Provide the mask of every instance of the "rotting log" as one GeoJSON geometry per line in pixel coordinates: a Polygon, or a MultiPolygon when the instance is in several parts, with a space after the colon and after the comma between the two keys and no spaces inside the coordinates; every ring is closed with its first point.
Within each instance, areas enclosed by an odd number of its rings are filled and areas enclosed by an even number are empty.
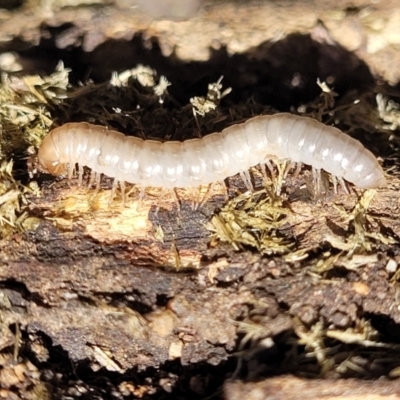
{"type": "MultiPolygon", "coordinates": [[[[280,209],[287,211],[276,234],[293,246],[291,253],[263,255],[239,241],[235,242],[240,251],[234,251],[231,242],[223,243],[206,228],[216,211],[224,206],[223,195],[212,197],[201,209],[193,210],[189,193],[180,190],[181,206],[179,212],[172,197],[162,196],[158,190],[150,189],[140,204],[133,190],[124,209],[117,198],[107,207],[111,184],[106,181],[99,194],[63,180],[40,178],[41,198],[30,194],[28,212],[42,221],[36,228],[0,241],[0,304],[1,396],[18,391],[36,398],[58,398],[66,394],[86,396],[115,393],[148,398],[194,394],[201,396],[214,394],[228,376],[240,380],[265,379],[260,389],[287,396],[287,385],[296,393],[308,387],[316,399],[328,391],[343,394],[344,389],[364,394],[374,387],[375,395],[400,395],[397,382],[340,381],[337,377],[352,376],[375,379],[381,376],[397,377],[398,350],[396,345],[399,320],[398,279],[400,218],[396,169],[397,159],[386,188],[380,189],[363,210],[356,210],[361,191],[315,203],[308,190],[309,170],[290,189],[280,209]],[[287,372],[307,377],[331,377],[317,382],[303,379],[265,376],[287,372]]],[[[369,70],[393,85],[400,75],[395,48],[399,36],[393,33],[400,14],[391,1],[364,8],[364,2],[339,1],[320,9],[312,2],[299,2],[290,6],[267,2],[241,5],[229,2],[210,4],[193,20],[181,24],[143,19],[132,11],[111,7],[72,7],[58,3],[44,13],[40,8],[1,12],[1,51],[14,51],[25,73],[51,72],[60,57],[71,67],[78,80],[85,80],[89,65],[94,80],[108,80],[112,71],[134,67],[138,62],[155,64],[172,80],[182,82],[175,94],[180,101],[189,99],[188,90],[204,79],[204,86],[222,74],[233,88],[233,99],[261,100],[276,109],[307,103],[319,94],[315,78],[336,73],[336,86],[346,107],[356,99],[374,98],[376,79],[369,70]],[[46,59],[40,57],[43,46],[48,46],[46,59]]],[[[337,114],[338,122],[369,131],[372,111],[366,107],[365,115],[337,114]]],[[[225,382],[225,397],[234,400],[243,390],[253,393],[252,384],[225,382]]],[[[236,198],[245,188],[236,178],[230,180],[229,197],[236,198]]],[[[247,114],[264,112],[264,107],[255,105],[247,114]]],[[[153,127],[149,118],[143,123],[146,133],[153,127]]],[[[370,146],[378,149],[385,144],[369,142],[370,146]]]]}

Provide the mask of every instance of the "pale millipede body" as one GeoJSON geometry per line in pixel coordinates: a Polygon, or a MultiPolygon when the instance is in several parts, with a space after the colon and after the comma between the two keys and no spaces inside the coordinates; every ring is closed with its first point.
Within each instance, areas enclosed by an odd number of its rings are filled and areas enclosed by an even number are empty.
{"type": "Polygon", "coordinates": [[[220,132],[210,134],[200,139],[192,139],[181,142],[176,141],[164,142],[145,140],[123,134],[105,127],[84,122],[80,123],[68,123],[52,130],[44,139],[39,149],[38,160],[41,166],[53,175],[63,175],[67,170],[70,178],[75,165],[79,164],[79,180],[82,181],[83,166],[89,167],[94,174],[103,174],[113,178],[122,185],[126,182],[142,185],[146,187],[182,188],[198,186],[224,180],[241,172],[247,186],[251,185],[249,178],[248,169],[259,164],[272,168],[270,160],[289,160],[293,163],[309,165],[318,172],[322,169],[333,175],[336,190],[336,178],[350,182],[361,188],[378,188],[386,183],[384,173],[375,156],[358,141],[352,138],[335,127],[327,126],[311,118],[285,113],[279,113],[274,115],[257,116],[239,124],[233,125],[220,132]]]}

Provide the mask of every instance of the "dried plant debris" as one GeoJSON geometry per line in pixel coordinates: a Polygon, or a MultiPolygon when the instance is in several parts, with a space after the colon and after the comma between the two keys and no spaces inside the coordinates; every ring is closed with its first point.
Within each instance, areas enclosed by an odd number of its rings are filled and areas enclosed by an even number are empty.
{"type": "MultiPolygon", "coordinates": [[[[215,245],[219,241],[231,244],[236,251],[250,247],[265,255],[283,254],[286,262],[297,262],[308,258],[315,248],[303,247],[302,242],[295,240],[295,232],[296,216],[284,201],[266,188],[254,193],[249,192],[242,194],[228,202],[221,211],[212,217],[211,221],[207,224],[207,228],[213,232],[211,245],[215,245]]],[[[373,189],[361,194],[352,210],[336,204],[331,205],[336,211],[341,224],[347,226],[339,236],[332,232],[324,236],[323,241],[330,244],[331,250],[320,252],[317,261],[311,269],[314,273],[323,274],[338,266],[351,270],[355,270],[364,265],[378,261],[374,253],[379,246],[391,246],[398,243],[398,237],[385,227],[380,217],[369,212],[369,206],[376,193],[373,189]]]]}
{"type": "Polygon", "coordinates": [[[330,245],[331,249],[320,254],[315,265],[310,268],[312,272],[320,275],[324,275],[329,271],[337,267],[341,267],[349,271],[357,271],[361,267],[378,262],[378,257],[376,253],[376,249],[381,246],[391,246],[399,243],[398,236],[389,234],[390,230],[385,228],[379,216],[372,216],[368,210],[368,208],[375,194],[374,190],[368,190],[359,198],[351,211],[337,205],[333,205],[335,209],[339,212],[342,221],[347,224],[348,228],[341,236],[337,235],[332,232],[328,235],[325,235],[324,240],[330,245]]]}
{"type": "MultiPolygon", "coordinates": [[[[320,87],[321,91],[319,98],[314,101],[313,103],[308,106],[313,110],[309,113],[307,115],[316,119],[319,121],[323,121],[324,114],[330,113],[334,110],[335,104],[335,99],[338,95],[325,81],[321,81],[318,77],[316,84],[320,87]]],[[[299,107],[299,112],[305,112],[308,107],[304,106],[299,107]]]]}
{"type": "Polygon", "coordinates": [[[318,98],[311,102],[298,107],[297,110],[301,115],[312,117],[322,122],[327,125],[337,125],[337,127],[343,126],[345,132],[350,132],[355,129],[361,128],[370,132],[376,123],[378,119],[375,105],[372,105],[364,96],[354,92],[346,94],[340,98],[336,97],[339,95],[325,81],[321,81],[318,77],[316,84],[320,87],[321,92],[318,98]],[[371,115],[376,115],[372,122],[371,115]],[[369,121],[366,124],[365,120],[369,121]]]}
{"type": "Polygon", "coordinates": [[[165,98],[168,94],[167,89],[171,84],[166,77],[162,75],[158,78],[157,76],[157,72],[149,67],[139,64],[135,68],[128,70],[124,71],[119,74],[115,72],[112,75],[110,82],[112,86],[120,87],[124,87],[128,86],[131,79],[134,79],[138,81],[142,87],[148,87],[152,89],[155,95],[159,97],[160,104],[163,103],[165,98]]]}
{"type": "Polygon", "coordinates": [[[33,146],[37,148],[48,131],[53,122],[50,112],[54,105],[58,104],[67,97],[68,78],[69,70],[64,68],[63,64],[60,63],[53,74],[49,76],[42,77],[38,75],[24,76],[14,76],[3,74],[0,89],[0,160],[8,159],[13,153],[20,154],[24,153],[29,146],[33,146]]]}
{"type": "Polygon", "coordinates": [[[249,296],[249,301],[237,305],[230,310],[235,314],[235,321],[230,321],[236,325],[239,338],[238,352],[234,354],[238,357],[237,367],[233,377],[239,376],[248,379],[256,379],[264,376],[269,367],[273,373],[294,371],[301,376],[314,377],[372,377],[378,374],[396,374],[399,363],[400,348],[399,344],[384,341],[380,333],[369,320],[356,314],[351,322],[345,315],[336,322],[328,321],[315,311],[315,315],[320,315],[314,323],[306,323],[300,320],[295,311],[284,312],[273,297],[266,296],[258,289],[254,299],[249,296]],[[265,363],[266,356],[256,356],[261,353],[270,354],[270,361],[265,363]],[[273,356],[280,351],[284,351],[278,359],[273,356]],[[347,321],[345,325],[341,326],[343,318],[347,321]]]}
{"type": "Polygon", "coordinates": [[[287,349],[280,359],[279,366],[275,365],[275,371],[294,371],[299,375],[309,377],[361,377],[366,378],[375,376],[377,372],[396,375],[399,363],[398,359],[400,352],[400,346],[395,343],[382,342],[378,331],[373,328],[369,320],[358,319],[353,326],[346,329],[338,329],[327,327],[322,318],[311,326],[302,323],[296,316],[291,319],[283,314],[275,318],[264,317],[259,321],[235,322],[238,326],[238,332],[245,334],[239,345],[238,362],[235,375],[242,375],[246,370],[244,366],[246,362],[250,365],[247,369],[247,373],[252,375],[245,378],[258,378],[265,375],[265,368],[269,368],[255,354],[265,351],[270,352],[272,356],[279,345],[283,344],[287,349]]]}
{"type": "Polygon", "coordinates": [[[346,219],[350,225],[349,231],[352,232],[346,240],[337,236],[330,236],[325,238],[333,247],[341,250],[347,253],[347,257],[351,258],[355,254],[362,254],[367,252],[371,252],[375,245],[380,243],[390,245],[398,243],[397,237],[391,237],[372,230],[372,225],[379,225],[379,217],[372,217],[368,212],[368,208],[372,200],[376,193],[375,190],[366,190],[358,200],[351,214],[337,206],[335,207],[342,215],[346,219]]]}
{"type": "Polygon", "coordinates": [[[293,338],[293,344],[306,350],[297,354],[295,363],[305,371],[312,360],[316,360],[320,367],[317,375],[324,376],[335,374],[344,377],[354,376],[367,377],[372,376],[378,370],[389,372],[398,365],[398,356],[400,352],[399,344],[381,342],[379,332],[372,327],[370,320],[361,318],[356,321],[353,326],[343,330],[326,327],[322,320],[308,327],[295,318],[294,332],[298,338],[293,338]]]}
{"type": "MultiPolygon", "coordinates": [[[[12,157],[26,155],[29,149],[37,148],[53,123],[50,112],[53,106],[65,99],[68,83],[68,71],[61,62],[51,76],[42,77],[37,75],[17,77],[3,74],[0,89],[0,216],[0,237],[7,237],[16,232],[35,227],[37,223],[37,218],[28,218],[26,193],[40,194],[34,183],[25,186],[16,181],[13,176],[13,162],[9,161],[12,157]]],[[[31,170],[35,169],[31,164],[31,170]]]]}
{"type": "Polygon", "coordinates": [[[331,328],[326,329],[326,336],[337,340],[343,343],[351,344],[353,343],[362,345],[366,347],[371,346],[382,347],[395,348],[400,349],[400,346],[392,345],[384,343],[379,343],[379,334],[377,330],[372,327],[371,322],[362,318],[356,321],[354,327],[348,328],[345,331],[331,328]]]}
{"type": "MultiPolygon", "coordinates": [[[[83,86],[71,90],[66,101],[68,109],[68,119],[62,118],[62,122],[79,121],[85,121],[111,127],[126,134],[132,134],[143,139],[166,140],[176,140],[181,141],[199,136],[199,132],[206,133],[220,130],[225,126],[224,121],[230,117],[219,110],[219,101],[229,93],[230,89],[222,90],[221,77],[217,82],[209,84],[206,97],[194,97],[190,99],[191,104],[182,104],[169,93],[168,88],[172,85],[164,75],[159,76],[155,70],[147,66],[139,64],[134,68],[118,73],[113,73],[109,82],[98,84],[89,83],[83,86]]],[[[247,110],[242,104],[241,108],[245,113],[244,118],[252,116],[252,110],[247,110]]]]}
{"type": "Polygon", "coordinates": [[[28,211],[26,210],[28,202],[25,197],[25,193],[38,194],[37,188],[35,184],[28,186],[24,186],[14,179],[12,172],[13,168],[13,161],[3,161],[0,165],[0,238],[4,238],[8,237],[15,232],[21,232],[27,229],[34,229],[39,222],[37,218],[33,217],[29,217],[28,211]]]}
{"type": "Polygon", "coordinates": [[[170,140],[175,132],[175,126],[172,115],[172,111],[166,108],[173,101],[167,89],[170,84],[164,76],[158,77],[154,69],[140,65],[135,68],[118,73],[113,73],[110,81],[100,84],[89,83],[81,87],[72,88],[65,103],[68,108],[68,116],[61,116],[61,122],[82,121],[108,126],[127,134],[133,134],[144,139],[163,139],[170,140]]]}
{"type": "Polygon", "coordinates": [[[287,234],[287,218],[290,211],[288,208],[284,207],[281,199],[264,189],[254,193],[246,193],[242,194],[228,202],[219,213],[212,217],[211,221],[206,227],[213,232],[213,240],[217,239],[231,244],[235,250],[242,250],[247,246],[251,247],[263,254],[284,254],[289,252],[295,244],[295,240],[291,236],[287,234]]]}
{"type": "Polygon", "coordinates": [[[376,96],[376,100],[379,114],[379,116],[385,123],[384,128],[391,130],[397,130],[400,126],[400,105],[392,100],[390,100],[382,95],[379,92],[376,96]]]}
{"type": "Polygon", "coordinates": [[[190,98],[190,102],[192,106],[193,114],[197,122],[197,115],[205,117],[204,116],[211,111],[216,110],[222,98],[229,94],[233,88],[228,88],[221,92],[222,88],[222,83],[223,76],[221,76],[217,82],[209,84],[207,94],[205,97],[197,96],[190,98]]]}
{"type": "Polygon", "coordinates": [[[264,347],[268,347],[272,345],[271,338],[277,336],[283,332],[291,330],[293,327],[293,323],[292,318],[288,315],[281,313],[277,304],[272,298],[260,298],[246,305],[247,310],[247,314],[243,320],[232,321],[237,327],[237,333],[244,336],[240,339],[239,350],[240,351],[244,350],[249,343],[256,343],[264,347]]]}

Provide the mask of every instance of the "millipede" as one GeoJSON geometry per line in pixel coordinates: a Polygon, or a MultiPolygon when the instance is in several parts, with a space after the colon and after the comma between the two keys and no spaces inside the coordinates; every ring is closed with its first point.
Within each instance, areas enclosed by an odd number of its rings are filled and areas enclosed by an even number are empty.
{"type": "Polygon", "coordinates": [[[68,123],[54,129],[45,137],[38,151],[38,160],[43,169],[53,175],[68,175],[69,180],[77,163],[79,170],[78,182],[82,183],[84,165],[92,170],[90,182],[99,181],[101,174],[114,178],[113,195],[119,182],[124,199],[125,183],[139,184],[143,187],[188,188],[220,182],[239,173],[248,189],[252,188],[249,168],[260,165],[273,171],[271,160],[288,160],[299,169],[304,164],[311,166],[316,177],[320,177],[321,169],[332,175],[335,192],[337,188],[337,180],[346,188],[343,179],[363,189],[377,188],[386,184],[384,172],[374,155],[358,141],[334,127],[325,125],[311,118],[287,113],[278,113],[273,115],[263,115],[251,118],[244,122],[230,126],[220,132],[212,133],[201,138],[190,139],[182,142],[176,141],[163,142],[132,137],[99,125],[94,125],[86,122],[68,123]]]}

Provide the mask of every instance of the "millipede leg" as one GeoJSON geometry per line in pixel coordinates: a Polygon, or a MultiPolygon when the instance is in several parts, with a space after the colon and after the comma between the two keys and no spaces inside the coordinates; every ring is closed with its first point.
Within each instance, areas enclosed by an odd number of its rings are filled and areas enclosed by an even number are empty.
{"type": "Polygon", "coordinates": [[[274,181],[276,180],[276,176],[275,174],[274,167],[270,160],[266,159],[265,161],[265,165],[267,166],[269,170],[271,175],[271,179],[274,181]]]}
{"type": "Polygon", "coordinates": [[[291,162],[287,164],[283,174],[283,179],[285,179],[288,174],[292,169],[296,167],[296,162],[291,162]]]}
{"type": "Polygon", "coordinates": [[[200,200],[200,194],[201,192],[199,187],[192,187],[194,186],[190,187],[190,195],[192,199],[191,205],[192,211],[197,210],[198,206],[199,208],[200,200]]]}
{"type": "Polygon", "coordinates": [[[338,192],[337,189],[337,179],[335,175],[330,176],[332,177],[332,180],[334,188],[334,193],[336,196],[338,192]]]}
{"type": "Polygon", "coordinates": [[[284,174],[287,167],[287,161],[286,159],[280,162],[277,162],[278,174],[278,176],[276,184],[276,194],[279,196],[281,193],[282,186],[284,178],[284,174]]]}
{"type": "Polygon", "coordinates": [[[222,180],[220,181],[215,181],[208,185],[208,188],[206,193],[204,197],[198,206],[200,208],[207,202],[214,193],[215,191],[215,186],[218,182],[219,183],[223,190],[225,201],[228,201],[229,197],[227,187],[225,183],[226,182],[222,180]]]}
{"type": "Polygon", "coordinates": [[[253,183],[252,185],[250,173],[246,170],[247,171],[242,171],[241,170],[240,175],[248,191],[253,192],[254,190],[253,183]]]}
{"type": "Polygon", "coordinates": [[[273,183],[273,185],[276,180],[276,177],[273,165],[267,158],[261,165],[260,163],[260,168],[263,176],[264,186],[267,186],[267,184],[269,181],[273,183]],[[270,178],[267,173],[267,168],[270,173],[270,178]]]}
{"type": "Polygon", "coordinates": [[[222,181],[219,181],[221,187],[222,187],[225,199],[225,201],[226,203],[229,199],[228,190],[226,184],[224,180],[220,180],[222,181]]]}
{"type": "Polygon", "coordinates": [[[267,174],[266,168],[266,164],[260,164],[260,168],[263,178],[263,186],[266,186],[268,181],[269,181],[269,178],[267,174]]]}
{"type": "Polygon", "coordinates": [[[297,162],[296,170],[295,171],[293,177],[295,179],[297,179],[301,171],[303,164],[301,162],[297,162]]]}
{"type": "MultiPolygon", "coordinates": [[[[133,209],[136,211],[141,205],[144,199],[144,195],[145,193],[144,189],[145,189],[143,185],[135,184],[135,189],[139,187],[139,194],[137,202],[134,203],[134,205],[133,209]]],[[[156,211],[156,215],[158,211],[158,209],[157,208],[156,211]]]]}
{"type": "Polygon", "coordinates": [[[95,173],[95,175],[94,179],[96,183],[95,192],[96,195],[100,190],[101,178],[101,174],[99,173],[95,173]]]}
{"type": "Polygon", "coordinates": [[[140,185],[139,196],[139,202],[142,202],[144,199],[145,192],[144,187],[143,185],[140,185]]]}
{"type": "Polygon", "coordinates": [[[101,176],[101,174],[99,173],[93,172],[93,170],[92,169],[89,182],[89,186],[92,186],[94,182],[96,184],[92,198],[92,200],[95,199],[100,190],[101,176]]]}
{"type": "Polygon", "coordinates": [[[120,186],[122,199],[122,204],[124,208],[126,203],[126,198],[125,194],[126,188],[124,180],[119,182],[120,186]]]}
{"type": "Polygon", "coordinates": [[[215,181],[210,184],[208,190],[209,188],[208,192],[209,196],[207,197],[211,197],[214,193],[215,191],[215,187],[216,183],[215,181]]]}
{"type": "Polygon", "coordinates": [[[116,192],[119,182],[118,180],[114,179],[113,185],[112,188],[111,193],[108,204],[110,206],[112,202],[116,192]]]}
{"type": "Polygon", "coordinates": [[[79,170],[78,179],[78,186],[81,186],[82,185],[83,177],[83,173],[84,171],[83,166],[79,165],[78,166],[78,172],[79,170]]]}
{"type": "Polygon", "coordinates": [[[312,171],[313,175],[313,179],[314,183],[316,198],[320,194],[321,190],[321,171],[322,170],[313,168],[312,171]]]}
{"type": "Polygon", "coordinates": [[[199,205],[199,208],[202,208],[204,204],[208,201],[211,196],[213,191],[213,187],[214,183],[210,183],[212,184],[209,184],[206,192],[204,196],[199,205]]]}
{"type": "Polygon", "coordinates": [[[350,193],[346,184],[343,178],[342,177],[338,177],[338,182],[339,180],[340,185],[343,189],[346,194],[349,194],[350,193]]]}
{"type": "Polygon", "coordinates": [[[91,169],[90,176],[88,184],[89,187],[92,187],[96,180],[97,173],[92,170],[91,169]]]}
{"type": "Polygon", "coordinates": [[[176,193],[175,188],[173,188],[169,190],[175,203],[176,204],[178,213],[180,213],[180,203],[178,197],[176,193]]]}
{"type": "Polygon", "coordinates": [[[68,180],[71,180],[72,179],[75,167],[74,165],[69,165],[68,168],[68,180]]]}

